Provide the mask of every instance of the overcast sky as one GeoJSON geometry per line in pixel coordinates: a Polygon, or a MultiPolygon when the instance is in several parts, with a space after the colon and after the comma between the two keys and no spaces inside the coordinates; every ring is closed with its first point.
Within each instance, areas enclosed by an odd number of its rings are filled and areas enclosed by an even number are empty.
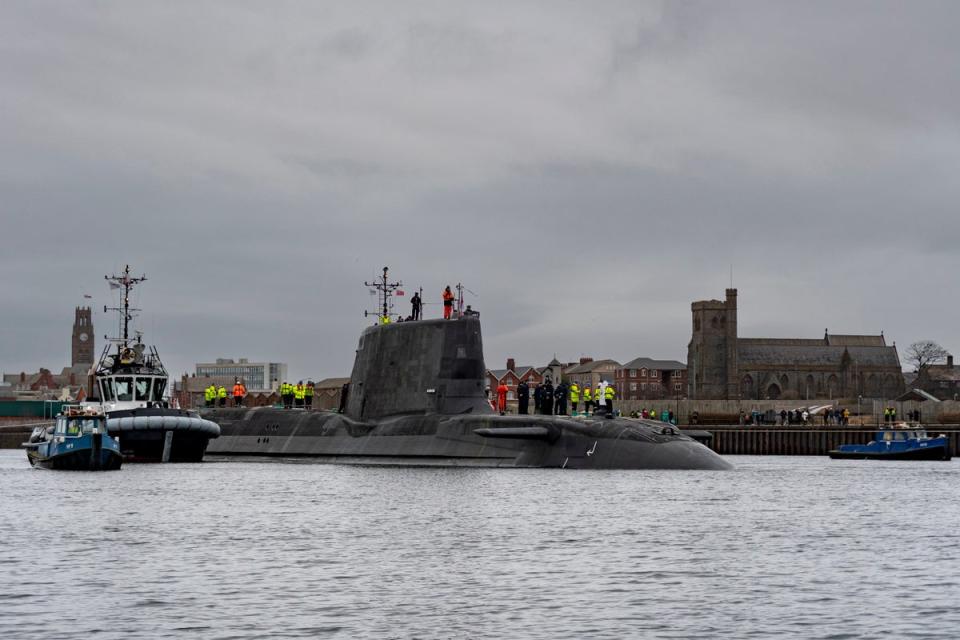
{"type": "Polygon", "coordinates": [[[150,278],[139,294],[142,327],[176,376],[218,356],[287,362],[292,379],[348,375],[370,297],[364,284],[387,265],[409,292],[422,285],[427,302],[437,303],[443,285],[464,282],[482,315],[487,367],[501,367],[508,356],[531,366],[588,355],[625,361],[640,356],[686,360],[691,300],[722,298],[732,271],[739,292],[741,337],[821,337],[823,332],[884,334],[901,348],[923,338],[960,352],[957,248],[960,243],[960,5],[955,2],[339,2],[54,2],[6,0],[0,4],[0,369],[8,373],[69,365],[73,308],[91,294],[98,340],[116,324],[101,312],[112,300],[102,277],[128,264],[150,278]]]}

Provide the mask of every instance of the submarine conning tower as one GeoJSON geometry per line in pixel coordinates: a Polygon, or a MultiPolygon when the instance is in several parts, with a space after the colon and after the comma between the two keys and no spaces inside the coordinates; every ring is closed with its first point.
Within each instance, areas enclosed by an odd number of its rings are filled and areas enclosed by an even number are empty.
{"type": "Polygon", "coordinates": [[[432,413],[451,415],[494,413],[484,393],[485,377],[480,321],[475,315],[449,320],[438,319],[375,325],[364,330],[358,344],[346,407],[347,416],[359,422],[389,417],[432,413]]]}

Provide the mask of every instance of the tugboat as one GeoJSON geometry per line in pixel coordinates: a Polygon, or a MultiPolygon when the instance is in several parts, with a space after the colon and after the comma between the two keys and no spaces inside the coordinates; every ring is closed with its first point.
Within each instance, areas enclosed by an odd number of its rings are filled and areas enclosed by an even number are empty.
{"type": "Polygon", "coordinates": [[[198,462],[202,460],[210,439],[220,437],[220,427],[215,423],[200,417],[197,412],[172,408],[165,395],[169,377],[154,346],[145,347],[140,331],[131,339],[129,328],[135,309],[130,308],[130,291],[136,285],[144,281],[146,277],[131,277],[129,264],[121,276],[105,276],[113,289],[122,289],[122,306],[115,308],[104,307],[104,311],[116,311],[121,314],[122,337],[109,340],[95,368],[92,403],[102,408],[106,416],[109,430],[120,438],[122,454],[125,460],[139,462],[198,462]]]}
{"type": "Polygon", "coordinates": [[[883,429],[876,432],[875,439],[867,444],[845,444],[829,452],[830,459],[915,460],[950,460],[951,456],[948,437],[942,434],[934,438],[928,436],[925,430],[918,428],[911,428],[904,425],[899,429],[883,429]]]}
{"type": "Polygon", "coordinates": [[[42,426],[34,429],[28,442],[23,443],[31,466],[47,469],[92,471],[103,470],[117,470],[121,468],[122,458],[118,441],[109,435],[106,418],[102,411],[92,407],[65,406],[57,417],[55,425],[50,427],[42,426]]]}

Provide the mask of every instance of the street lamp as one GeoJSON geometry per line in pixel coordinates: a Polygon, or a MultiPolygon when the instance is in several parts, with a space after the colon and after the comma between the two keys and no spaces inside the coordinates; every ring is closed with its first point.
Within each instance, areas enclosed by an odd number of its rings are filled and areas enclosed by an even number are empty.
{"type": "Polygon", "coordinates": [[[858,420],[860,423],[861,428],[862,426],[862,419],[860,418],[861,412],[860,406],[861,408],[862,395],[858,395],[858,401],[857,410],[858,420]]]}

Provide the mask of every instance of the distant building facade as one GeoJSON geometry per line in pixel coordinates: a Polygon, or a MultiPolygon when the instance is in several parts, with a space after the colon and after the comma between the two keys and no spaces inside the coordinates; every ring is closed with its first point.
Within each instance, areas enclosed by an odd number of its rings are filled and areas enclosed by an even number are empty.
{"type": "Polygon", "coordinates": [[[616,370],[621,367],[620,363],[611,359],[594,360],[590,358],[582,358],[579,364],[569,367],[564,372],[564,376],[568,382],[576,382],[581,389],[590,388],[591,390],[595,389],[602,379],[615,384],[616,370]]]}
{"type": "Polygon", "coordinates": [[[214,378],[218,381],[222,379],[229,380],[231,387],[234,379],[241,378],[249,392],[258,391],[265,391],[270,392],[278,390],[280,384],[287,379],[287,367],[286,363],[264,362],[250,362],[245,358],[241,358],[236,362],[232,359],[219,358],[213,363],[196,363],[195,368],[195,374],[197,378],[214,378]]]}
{"type": "Polygon", "coordinates": [[[948,355],[946,364],[938,365],[926,365],[919,371],[912,386],[928,393],[940,400],[951,400],[960,399],[960,369],[954,366],[953,355],[948,355]]]}
{"type": "Polygon", "coordinates": [[[615,383],[619,399],[627,400],[678,399],[687,395],[687,366],[683,363],[671,360],[657,360],[641,356],[625,364],[615,370],[615,383]]]}
{"type": "Polygon", "coordinates": [[[507,404],[509,410],[515,411],[518,405],[518,400],[516,392],[517,387],[521,381],[525,381],[531,389],[532,395],[532,389],[543,382],[544,377],[539,368],[525,365],[517,366],[514,358],[507,358],[505,369],[486,370],[487,385],[489,389],[489,396],[491,400],[496,400],[496,391],[502,381],[507,388],[507,404]]]}
{"type": "Polygon", "coordinates": [[[831,335],[826,331],[822,339],[739,338],[737,328],[737,289],[727,289],[725,300],[700,301],[692,303],[692,336],[688,346],[687,392],[690,399],[793,399],[800,400],[854,398],[858,397],[884,399],[896,397],[904,392],[904,381],[895,345],[888,346],[883,335],[831,335]]]}

